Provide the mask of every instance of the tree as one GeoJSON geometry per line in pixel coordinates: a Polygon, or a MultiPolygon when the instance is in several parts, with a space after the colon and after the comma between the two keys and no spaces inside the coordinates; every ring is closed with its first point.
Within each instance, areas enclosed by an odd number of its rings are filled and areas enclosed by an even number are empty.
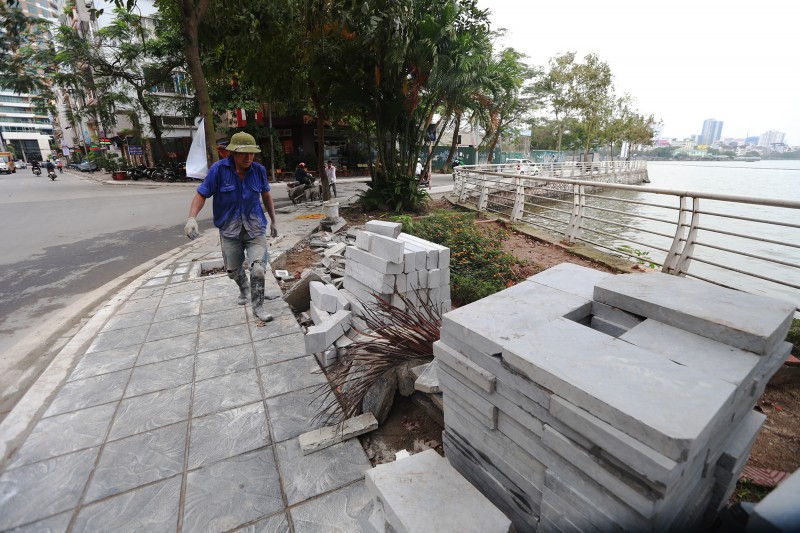
{"type": "Polygon", "coordinates": [[[31,94],[49,94],[48,80],[39,68],[41,64],[38,59],[39,49],[46,46],[50,30],[50,23],[45,19],[27,16],[15,1],[7,0],[0,3],[0,85],[18,94],[26,93],[31,94]]]}
{"type": "Polygon", "coordinates": [[[162,140],[162,127],[158,109],[164,105],[149,92],[153,86],[172,81],[175,69],[184,64],[177,37],[164,31],[157,22],[155,33],[151,36],[141,23],[140,17],[122,9],[116,9],[113,21],[107,26],[97,31],[91,41],[79,34],[77,29],[69,26],[63,26],[59,29],[56,40],[58,50],[54,59],[60,70],[55,77],[57,84],[76,97],[89,90],[94,97],[84,107],[84,113],[96,117],[100,123],[110,127],[116,124],[116,110],[137,105],[146,115],[160,154],[166,154],[162,140]],[[137,95],[132,99],[128,95],[128,87],[137,95]]]}
{"type": "Polygon", "coordinates": [[[586,133],[584,141],[584,151],[588,152],[594,138],[602,128],[603,122],[609,115],[612,104],[612,75],[608,64],[600,60],[598,56],[592,53],[584,57],[584,63],[578,64],[575,70],[575,82],[573,96],[569,104],[571,108],[576,110],[583,122],[586,133]]]}
{"type": "Polygon", "coordinates": [[[553,114],[557,128],[555,149],[561,152],[562,138],[566,122],[576,113],[575,104],[576,97],[577,69],[574,52],[566,52],[549,60],[549,70],[538,78],[534,84],[533,91],[541,103],[549,106],[553,114]]]}

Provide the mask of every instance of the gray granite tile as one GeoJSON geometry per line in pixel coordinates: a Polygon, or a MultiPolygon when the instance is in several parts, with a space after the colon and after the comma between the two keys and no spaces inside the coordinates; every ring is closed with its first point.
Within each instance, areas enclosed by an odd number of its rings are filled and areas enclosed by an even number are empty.
{"type": "Polygon", "coordinates": [[[283,509],[279,478],[271,447],[250,452],[188,473],[184,510],[184,530],[193,532],[224,531],[275,513],[283,509]]]}
{"type": "Polygon", "coordinates": [[[204,286],[204,299],[208,298],[212,299],[217,298],[226,298],[236,297],[238,294],[238,288],[234,281],[226,276],[207,281],[204,286]]]}
{"type": "Polygon", "coordinates": [[[149,309],[140,311],[115,315],[110,318],[102,330],[104,332],[150,324],[153,320],[155,309],[149,309]]]}
{"type": "Polygon", "coordinates": [[[209,299],[204,299],[202,303],[202,313],[210,313],[227,309],[231,309],[244,306],[238,306],[238,293],[232,293],[229,295],[224,297],[209,299]]]}
{"type": "Polygon", "coordinates": [[[164,307],[201,301],[202,299],[202,289],[196,289],[194,290],[181,292],[173,294],[165,295],[161,299],[160,307],[164,307]]]}
{"type": "Polygon", "coordinates": [[[176,476],[84,507],[79,511],[73,532],[144,532],[151,533],[176,531],[178,519],[181,482],[181,476],[176,476]]]}
{"type": "Polygon", "coordinates": [[[245,306],[239,306],[235,308],[209,313],[205,313],[201,315],[200,328],[201,332],[229,326],[244,324],[248,321],[245,310],[245,306]]]}
{"type": "Polygon", "coordinates": [[[0,475],[0,530],[5,530],[65,511],[76,506],[94,463],[99,448],[92,448],[8,471],[0,475]]]}
{"type": "MultiPolygon", "coordinates": [[[[203,291],[204,282],[201,280],[196,280],[189,282],[185,283],[171,287],[165,289],[164,294],[169,295],[182,293],[194,291],[203,291]]],[[[169,276],[173,274],[172,269],[166,274],[169,276]]]]}
{"type": "Polygon", "coordinates": [[[293,508],[290,511],[292,518],[295,533],[316,533],[322,531],[329,533],[361,533],[361,521],[366,521],[373,510],[373,500],[363,480],[322,496],[293,508]]]}
{"type": "Polygon", "coordinates": [[[189,458],[189,468],[194,469],[203,466],[269,445],[270,440],[265,409],[262,402],[255,403],[193,419],[191,423],[189,458]]]}
{"type": "Polygon", "coordinates": [[[191,382],[193,376],[194,356],[189,356],[181,358],[147,365],[135,367],[124,397],[129,397],[165,389],[175,388],[181,385],[191,382]]]}
{"type": "Polygon", "coordinates": [[[84,501],[91,502],[121,492],[175,475],[183,471],[186,437],[187,421],[108,443],[102,453],[84,501]]]}
{"type": "Polygon", "coordinates": [[[99,375],[106,374],[133,367],[140,349],[138,345],[100,352],[96,352],[84,355],[70,376],[69,381],[77,380],[99,375]]]}
{"type": "Polygon", "coordinates": [[[302,331],[294,315],[282,316],[275,317],[271,322],[263,323],[255,318],[252,314],[252,310],[248,308],[248,314],[250,318],[250,329],[253,340],[256,341],[289,334],[292,333],[302,332],[302,331]]]}
{"type": "Polygon", "coordinates": [[[261,391],[259,387],[257,375],[255,369],[243,372],[235,373],[196,382],[194,395],[192,412],[194,417],[202,416],[214,412],[228,409],[251,403],[261,399],[261,391]]]}
{"type": "Polygon", "coordinates": [[[164,390],[125,399],[119,405],[108,439],[113,440],[148,431],[188,419],[192,385],[189,383],[176,388],[164,390]]]}
{"type": "Polygon", "coordinates": [[[194,354],[197,344],[197,333],[191,333],[189,334],[145,343],[141,348],[140,356],[137,361],[137,365],[142,365],[169,360],[194,354]]]}
{"type": "Polygon", "coordinates": [[[70,510],[35,522],[23,525],[7,531],[10,533],[63,533],[67,531],[73,512],[74,511],[70,510]]]}
{"type": "Polygon", "coordinates": [[[155,321],[163,321],[190,316],[194,316],[199,315],[201,304],[200,300],[195,302],[192,302],[168,306],[166,307],[161,307],[155,311],[155,321]]]}
{"type": "Polygon", "coordinates": [[[267,398],[296,390],[326,383],[327,381],[315,359],[311,355],[263,367],[260,367],[261,376],[264,387],[265,394],[267,398]]]}
{"type": "Polygon", "coordinates": [[[247,325],[238,325],[207,331],[202,331],[199,333],[198,352],[203,352],[239,345],[244,343],[251,342],[248,327],[247,325]]]}
{"type": "Polygon", "coordinates": [[[296,437],[303,433],[324,426],[324,420],[312,420],[316,414],[326,403],[320,396],[320,392],[317,387],[311,387],[267,399],[267,406],[274,439],[277,442],[296,437]]]}
{"type": "Polygon", "coordinates": [[[121,306],[116,312],[124,314],[140,311],[155,309],[157,308],[161,300],[161,294],[156,295],[158,296],[145,298],[130,300],[121,306]]]}
{"type": "Polygon", "coordinates": [[[66,383],[58,393],[45,413],[45,417],[112,402],[120,399],[131,374],[132,370],[129,368],[115,372],[66,383]]]}
{"type": "Polygon", "coordinates": [[[306,356],[305,342],[303,333],[294,333],[259,341],[253,344],[256,353],[257,363],[259,366],[266,365],[306,356]]]}
{"type": "Polygon", "coordinates": [[[128,346],[141,344],[145,341],[150,325],[148,324],[124,329],[106,332],[98,334],[95,339],[87,350],[87,353],[98,352],[128,346]]]}
{"type": "Polygon", "coordinates": [[[287,518],[285,512],[280,513],[256,522],[240,529],[236,530],[236,533],[289,533],[290,531],[287,518]]]}
{"type": "Polygon", "coordinates": [[[102,443],[106,436],[117,404],[103,405],[52,417],[42,419],[38,422],[17,453],[11,457],[9,468],[31,463],[86,448],[96,446],[102,443]]]}
{"type": "Polygon", "coordinates": [[[296,439],[291,439],[275,445],[280,469],[289,505],[293,505],[318,495],[338,488],[363,478],[365,473],[371,466],[358,439],[352,439],[304,456],[296,439]]]}
{"type": "Polygon", "coordinates": [[[162,288],[141,288],[136,291],[130,296],[129,300],[133,300],[157,298],[161,298],[164,292],[162,288]]]}
{"type": "Polygon", "coordinates": [[[143,287],[149,288],[152,287],[157,287],[166,285],[168,278],[162,277],[157,277],[151,279],[144,283],[143,287]]]}
{"type": "Polygon", "coordinates": [[[265,309],[273,315],[274,317],[294,315],[294,314],[291,308],[286,302],[281,299],[277,299],[275,300],[265,300],[264,305],[265,309]]]}
{"type": "Polygon", "coordinates": [[[199,316],[189,316],[156,323],[153,323],[147,336],[147,341],[152,341],[181,336],[197,332],[199,321],[199,316]]]}
{"type": "Polygon", "coordinates": [[[255,360],[253,354],[253,346],[249,343],[240,345],[197,354],[196,361],[196,380],[203,380],[209,378],[251,369],[255,367],[255,360]]]}

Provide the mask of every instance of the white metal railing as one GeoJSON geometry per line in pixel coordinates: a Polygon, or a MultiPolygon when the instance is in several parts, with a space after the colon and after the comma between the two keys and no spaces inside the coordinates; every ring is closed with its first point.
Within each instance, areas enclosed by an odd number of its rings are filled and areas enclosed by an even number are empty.
{"type": "Polygon", "coordinates": [[[470,169],[478,171],[495,172],[517,174],[536,177],[571,178],[581,179],[590,176],[595,177],[626,173],[646,172],[646,161],[641,160],[627,161],[602,161],[586,162],[572,161],[553,163],[541,163],[537,162],[527,163],[513,163],[485,164],[461,167],[465,170],[470,169]]]}
{"type": "Polygon", "coordinates": [[[660,269],[668,274],[689,276],[720,285],[791,300],[800,311],[800,202],[786,200],[645,187],[631,183],[641,183],[646,176],[646,161],[628,162],[601,162],[598,169],[584,172],[580,179],[555,177],[569,173],[581,163],[548,165],[533,176],[504,171],[503,165],[460,166],[456,168],[454,192],[460,203],[561,235],[567,243],[584,242],[660,269]]]}

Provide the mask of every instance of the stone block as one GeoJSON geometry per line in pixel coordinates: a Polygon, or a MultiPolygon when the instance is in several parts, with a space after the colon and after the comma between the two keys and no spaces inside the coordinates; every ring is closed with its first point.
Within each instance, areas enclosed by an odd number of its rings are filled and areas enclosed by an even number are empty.
{"type": "Polygon", "coordinates": [[[401,233],[400,240],[403,240],[405,244],[406,250],[413,250],[416,254],[416,270],[428,270],[434,268],[438,268],[438,262],[439,252],[427,245],[432,244],[425,241],[420,242],[410,241],[403,238],[401,233]]]}
{"type": "Polygon", "coordinates": [[[441,391],[439,383],[436,360],[434,362],[424,365],[425,369],[415,380],[415,390],[430,394],[440,393],[441,391]]]}
{"type": "Polygon", "coordinates": [[[306,274],[290,288],[284,296],[283,299],[292,309],[296,313],[304,312],[309,310],[311,299],[309,286],[312,281],[322,282],[320,276],[312,271],[306,274]]]}
{"type": "Polygon", "coordinates": [[[528,278],[527,280],[589,300],[593,300],[594,285],[614,275],[571,263],[562,263],[528,278]]]}
{"type": "Polygon", "coordinates": [[[343,441],[374,430],[378,428],[378,422],[372,413],[366,413],[346,420],[341,423],[334,426],[329,426],[313,430],[303,434],[298,437],[301,449],[304,455],[333,445],[343,441]]]}
{"type": "Polygon", "coordinates": [[[321,281],[312,281],[309,285],[309,291],[312,303],[316,304],[318,308],[320,303],[322,300],[322,295],[324,291],[325,283],[321,281]]]}
{"type": "Polygon", "coordinates": [[[773,532],[788,533],[800,530],[800,508],[797,504],[797,496],[800,492],[800,469],[782,483],[755,506],[748,522],[746,531],[750,533],[755,532],[773,532]]]}
{"type": "Polygon", "coordinates": [[[331,316],[320,324],[309,327],[305,336],[306,353],[313,353],[322,352],[330,346],[350,328],[351,320],[351,311],[339,311],[331,316]]]}
{"type": "Polygon", "coordinates": [[[328,319],[329,319],[331,314],[318,308],[313,301],[310,305],[309,314],[315,325],[319,325],[328,319]]]}
{"type": "Polygon", "coordinates": [[[405,244],[400,240],[389,237],[373,234],[370,240],[370,253],[376,256],[392,263],[403,264],[404,262],[405,244]]]}
{"type": "Polygon", "coordinates": [[[386,420],[390,411],[397,388],[397,374],[393,371],[388,371],[376,381],[376,382],[367,392],[362,402],[362,411],[365,413],[372,413],[380,425],[386,420]]]}
{"type": "Polygon", "coordinates": [[[363,265],[375,271],[385,274],[399,274],[403,272],[404,262],[394,263],[353,246],[349,246],[347,254],[347,262],[354,261],[363,265]]]}
{"type": "Polygon", "coordinates": [[[795,303],[720,287],[703,281],[659,273],[649,273],[645,275],[626,275],[607,278],[595,286],[594,300],[690,332],[745,350],[760,354],[767,354],[785,339],[795,311],[795,303]]]}
{"type": "Polygon", "coordinates": [[[433,343],[433,350],[435,357],[441,360],[446,364],[467,378],[483,390],[488,393],[494,392],[496,383],[496,377],[490,372],[486,370],[440,340],[433,343]]]}
{"type": "Polygon", "coordinates": [[[416,377],[412,371],[412,367],[424,364],[424,360],[411,360],[396,367],[396,371],[398,379],[398,391],[403,396],[411,396],[415,391],[415,385],[416,377]]]}
{"type": "MultiPolygon", "coordinates": [[[[579,509],[584,516],[599,530],[605,532],[620,532],[627,529],[634,531],[643,529],[638,529],[640,522],[635,522],[637,528],[629,527],[633,524],[623,519],[619,524],[609,515],[609,511],[620,514],[620,503],[616,506],[610,505],[598,505],[601,503],[584,497],[580,491],[581,485],[567,482],[560,476],[563,469],[558,472],[548,468],[545,475],[545,488],[543,492],[543,500],[548,493],[559,497],[570,508],[579,509]]],[[[631,513],[628,509],[622,509],[626,515],[631,513]]],[[[607,500],[612,501],[608,496],[607,500]]]]}
{"type": "Polygon", "coordinates": [[[626,330],[628,330],[640,324],[644,318],[598,302],[592,302],[591,312],[593,316],[615,324],[626,330]]]}
{"type": "Polygon", "coordinates": [[[340,310],[347,310],[342,300],[346,301],[339,294],[337,289],[332,284],[326,284],[322,292],[319,307],[325,311],[332,314],[340,310]]]}
{"type": "Polygon", "coordinates": [[[623,335],[620,339],[642,348],[664,356],[677,363],[717,377],[737,386],[751,379],[765,358],[748,351],[743,350],[651,319],[647,319],[623,335]]]}
{"type": "Polygon", "coordinates": [[[340,255],[344,253],[347,247],[346,243],[340,242],[331,244],[323,253],[324,258],[332,258],[332,256],[340,255]]]}
{"type": "Polygon", "coordinates": [[[615,338],[619,337],[625,333],[628,330],[619,325],[592,315],[590,323],[590,328],[615,338]]]}
{"type": "Polygon", "coordinates": [[[558,396],[551,396],[550,411],[552,416],[567,426],[588,439],[610,456],[614,457],[634,471],[652,482],[666,486],[674,482],[683,470],[676,462],[594,416],[590,413],[571,404],[558,396]]]}
{"type": "Polygon", "coordinates": [[[440,387],[444,396],[446,409],[451,403],[456,403],[460,405],[465,409],[469,408],[470,414],[475,413],[477,419],[484,425],[490,429],[497,429],[498,408],[490,402],[461,383],[446,372],[443,371],[439,373],[440,387]]]}
{"type": "Polygon", "coordinates": [[[428,271],[428,288],[433,289],[439,288],[441,284],[442,280],[442,270],[437,268],[428,271]]]}
{"type": "Polygon", "coordinates": [[[366,231],[357,230],[355,233],[355,243],[356,247],[364,251],[369,252],[371,247],[371,240],[374,233],[366,231]]]}
{"type": "Polygon", "coordinates": [[[401,461],[380,465],[366,472],[366,483],[368,488],[382,503],[387,522],[400,533],[450,531],[484,533],[505,533],[512,530],[511,521],[441,457],[433,450],[426,450],[401,461]]]}
{"type": "MultiPolygon", "coordinates": [[[[345,268],[345,277],[356,279],[360,283],[370,289],[374,292],[384,294],[390,294],[394,292],[395,284],[395,275],[385,274],[373,270],[365,266],[354,262],[348,261],[345,268]]],[[[350,288],[347,279],[345,281],[345,287],[350,288]]]]}
{"type": "Polygon", "coordinates": [[[343,297],[349,305],[349,308],[343,305],[343,308],[351,310],[355,316],[363,316],[364,312],[363,306],[361,302],[357,296],[351,291],[344,287],[339,290],[339,295],[343,297]]]}
{"type": "Polygon", "coordinates": [[[365,229],[374,233],[396,239],[402,231],[402,223],[376,220],[372,220],[365,223],[365,229]]]}
{"type": "Polygon", "coordinates": [[[696,450],[703,447],[710,437],[715,422],[719,421],[735,390],[733,385],[693,369],[677,365],[665,358],[654,357],[650,352],[585,327],[565,318],[558,318],[542,326],[534,326],[527,330],[520,329],[513,337],[503,341],[503,359],[512,368],[573,404],[590,412],[594,415],[676,461],[683,462],[696,450]]]}
{"type": "Polygon", "coordinates": [[[734,431],[731,437],[727,442],[717,463],[718,466],[730,472],[738,474],[744,466],[748,459],[757,435],[766,419],[766,415],[756,411],[750,411],[734,431]]]}

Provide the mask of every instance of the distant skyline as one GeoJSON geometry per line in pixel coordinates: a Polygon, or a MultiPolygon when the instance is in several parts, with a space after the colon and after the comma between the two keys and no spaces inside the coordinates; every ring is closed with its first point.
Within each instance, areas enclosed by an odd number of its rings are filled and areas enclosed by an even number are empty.
{"type": "Polygon", "coordinates": [[[784,131],[787,144],[800,146],[800,102],[797,98],[800,76],[793,59],[800,47],[800,31],[797,27],[796,3],[783,0],[746,8],[737,4],[705,4],[683,0],[660,4],[644,4],[627,0],[606,3],[583,0],[567,3],[525,3],[514,0],[477,0],[480,8],[489,9],[493,29],[506,28],[508,33],[499,44],[510,46],[527,55],[528,64],[546,66],[550,58],[567,51],[575,51],[580,59],[591,51],[608,63],[614,76],[614,86],[619,94],[628,92],[635,98],[639,111],[663,121],[662,137],[681,139],[700,134],[705,120],[712,117],[724,122],[722,138],[740,138],[756,136],[770,130],[784,131]]]}

